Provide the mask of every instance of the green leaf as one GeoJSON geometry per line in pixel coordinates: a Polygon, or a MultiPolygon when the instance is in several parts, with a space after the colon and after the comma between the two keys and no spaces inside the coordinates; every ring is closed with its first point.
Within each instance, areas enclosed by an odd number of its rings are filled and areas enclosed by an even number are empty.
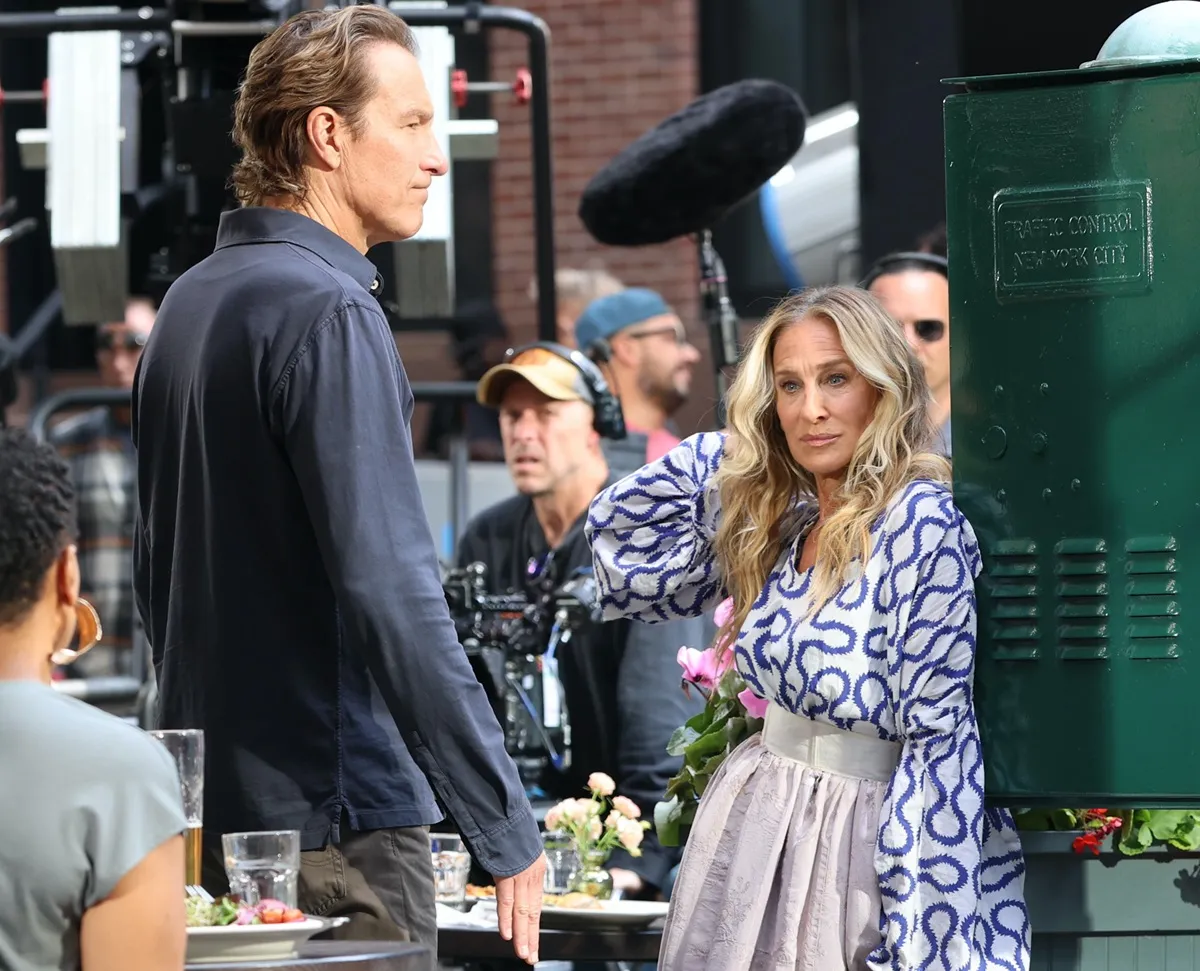
{"type": "Polygon", "coordinates": [[[692,794],[693,788],[693,774],[691,769],[685,766],[678,775],[672,778],[668,784],[665,794],[665,798],[669,799],[677,797],[683,798],[692,794]]]}
{"type": "Polygon", "coordinates": [[[681,804],[677,797],[670,800],[657,803],[654,810],[654,823],[659,842],[664,846],[676,847],[681,845],[680,840],[681,804]]]}
{"type": "Polygon", "coordinates": [[[685,726],[694,730],[698,733],[702,733],[710,727],[713,716],[713,708],[710,704],[689,719],[685,724],[685,726]]]}
{"type": "Polygon", "coordinates": [[[1192,825],[1190,821],[1191,812],[1187,810],[1155,810],[1147,812],[1149,817],[1146,822],[1154,838],[1161,840],[1168,840],[1175,836],[1181,828],[1190,829],[1192,825]]]}
{"type": "Polygon", "coordinates": [[[726,758],[728,753],[723,751],[707,760],[700,770],[700,774],[711,777],[721,765],[726,758]]]}
{"type": "Polygon", "coordinates": [[[730,669],[724,676],[718,686],[718,694],[723,700],[732,701],[744,690],[745,684],[743,680],[734,669],[730,669]]]}
{"type": "Polygon", "coordinates": [[[726,735],[724,731],[711,731],[695,739],[687,748],[684,755],[687,764],[695,768],[700,766],[705,760],[715,754],[724,750],[726,746],[726,735]]]}
{"type": "Polygon", "coordinates": [[[731,752],[742,741],[746,734],[747,723],[745,718],[738,716],[730,718],[725,726],[725,730],[727,746],[727,751],[731,752]]]}
{"type": "Polygon", "coordinates": [[[669,755],[677,757],[683,756],[688,747],[700,737],[702,733],[693,728],[688,723],[674,731],[668,743],[667,750],[669,755]]]}

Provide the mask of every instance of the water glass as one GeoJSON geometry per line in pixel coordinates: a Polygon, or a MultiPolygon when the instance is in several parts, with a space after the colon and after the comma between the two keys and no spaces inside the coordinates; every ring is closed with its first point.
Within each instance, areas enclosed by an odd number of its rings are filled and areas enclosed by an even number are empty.
{"type": "Polygon", "coordinates": [[[430,840],[435,884],[435,898],[437,902],[458,909],[466,909],[466,889],[471,859],[462,837],[452,834],[431,834],[430,840]]]}
{"type": "Polygon", "coordinates": [[[222,839],[225,868],[231,891],[245,903],[253,906],[266,899],[278,900],[289,908],[298,907],[298,878],[300,867],[300,835],[297,830],[223,834],[222,839]]]}
{"type": "Polygon", "coordinates": [[[579,857],[573,845],[554,845],[548,842],[544,848],[547,862],[544,879],[544,892],[548,894],[565,894],[570,892],[572,883],[579,868],[579,857]]]}
{"type": "Polygon", "coordinates": [[[185,884],[189,886],[201,884],[201,857],[203,814],[204,763],[204,731],[196,729],[181,730],[155,730],[148,733],[165,747],[175,762],[180,780],[182,801],[187,827],[185,839],[185,884]]]}

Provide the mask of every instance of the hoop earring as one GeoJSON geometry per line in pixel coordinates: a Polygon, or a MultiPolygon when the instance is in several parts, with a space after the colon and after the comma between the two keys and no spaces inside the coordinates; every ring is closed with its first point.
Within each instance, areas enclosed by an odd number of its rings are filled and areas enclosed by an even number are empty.
{"type": "Polygon", "coordinates": [[[98,613],[90,602],[82,598],[77,598],[75,606],[77,621],[77,631],[78,645],[75,649],[64,648],[52,653],[51,662],[60,666],[69,665],[84,655],[102,639],[103,632],[98,613]]]}

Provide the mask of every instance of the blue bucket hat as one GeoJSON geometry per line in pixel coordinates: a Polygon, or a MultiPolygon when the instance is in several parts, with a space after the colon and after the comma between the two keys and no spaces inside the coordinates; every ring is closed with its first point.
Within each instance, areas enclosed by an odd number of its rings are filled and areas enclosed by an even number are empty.
{"type": "Polygon", "coordinates": [[[593,300],[573,325],[577,345],[588,354],[598,341],[608,339],[620,331],[650,318],[673,314],[672,310],[659,293],[645,288],[631,288],[593,300]]]}

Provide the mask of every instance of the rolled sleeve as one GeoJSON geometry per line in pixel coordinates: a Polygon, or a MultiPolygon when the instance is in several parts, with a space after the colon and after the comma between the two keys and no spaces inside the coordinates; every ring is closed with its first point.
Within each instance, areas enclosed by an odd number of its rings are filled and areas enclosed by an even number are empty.
{"type": "Polygon", "coordinates": [[[511,876],[527,868],[542,851],[538,828],[491,708],[456,637],[440,581],[439,565],[418,487],[408,417],[413,398],[390,332],[378,309],[351,302],[317,327],[286,369],[272,398],[274,417],[299,484],[337,600],[347,647],[361,653],[413,757],[459,828],[481,866],[496,876],[511,876]]]}

